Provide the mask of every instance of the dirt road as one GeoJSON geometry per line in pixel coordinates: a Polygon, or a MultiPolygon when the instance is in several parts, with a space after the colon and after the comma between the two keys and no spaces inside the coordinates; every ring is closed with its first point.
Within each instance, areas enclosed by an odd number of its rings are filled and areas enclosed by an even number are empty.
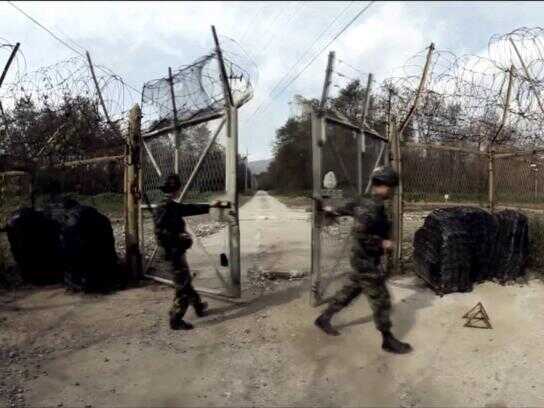
{"type": "MultiPolygon", "coordinates": [[[[105,296],[68,295],[60,288],[20,291],[3,298],[0,307],[0,340],[1,350],[0,405],[35,406],[153,406],[450,406],[544,406],[544,363],[541,356],[544,345],[544,286],[536,280],[524,286],[479,285],[472,293],[437,297],[411,277],[390,282],[394,305],[394,332],[414,345],[414,353],[403,356],[388,355],[379,349],[379,337],[372,324],[369,304],[362,298],[333,321],[344,334],[339,337],[327,337],[311,325],[319,310],[308,306],[308,280],[267,284],[253,289],[260,295],[245,306],[210,300],[213,315],[198,321],[191,310],[189,317],[197,326],[191,333],[169,331],[166,315],[172,295],[171,287],[150,285],[105,296]],[[479,301],[483,302],[490,316],[494,330],[465,329],[462,315],[479,301]]],[[[309,270],[309,215],[302,210],[290,210],[264,193],[259,193],[241,211],[242,245],[245,269],[259,266],[265,270],[309,270]]]]}

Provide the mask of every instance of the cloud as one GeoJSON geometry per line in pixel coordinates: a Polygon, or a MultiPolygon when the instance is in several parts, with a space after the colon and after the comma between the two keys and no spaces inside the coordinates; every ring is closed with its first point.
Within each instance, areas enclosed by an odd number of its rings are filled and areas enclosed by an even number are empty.
{"type": "MultiPolygon", "coordinates": [[[[310,98],[320,96],[328,51],[335,50],[337,57],[364,72],[373,72],[378,80],[390,75],[410,57],[434,41],[438,48],[462,52],[476,53],[485,48],[489,37],[494,33],[506,32],[523,25],[537,25],[544,18],[544,10],[537,4],[492,3],[430,2],[377,2],[366,12],[288,88],[271,102],[270,91],[287,73],[287,79],[292,77],[367,3],[361,2],[285,2],[20,2],[16,4],[63,37],[67,36],[91,52],[96,63],[109,66],[138,89],[145,81],[165,75],[169,66],[176,67],[190,63],[212,48],[210,25],[215,23],[220,34],[236,39],[252,54],[259,67],[259,79],[253,100],[240,111],[240,149],[249,148],[251,159],[268,158],[275,130],[286,121],[289,111],[288,101],[297,93],[310,98]],[[247,119],[258,107],[271,104],[263,114],[247,119]],[[291,66],[312,46],[309,53],[296,68],[291,66]],[[349,7],[328,30],[323,32],[345,7],[349,7]],[[322,33],[321,41],[315,42],[322,33]]],[[[20,41],[30,69],[53,63],[74,55],[45,32],[4,2],[0,4],[0,36],[13,42],[20,41]]],[[[354,78],[363,76],[358,72],[338,62],[336,70],[354,78]]],[[[336,75],[333,79],[338,86],[347,83],[336,75]]]]}

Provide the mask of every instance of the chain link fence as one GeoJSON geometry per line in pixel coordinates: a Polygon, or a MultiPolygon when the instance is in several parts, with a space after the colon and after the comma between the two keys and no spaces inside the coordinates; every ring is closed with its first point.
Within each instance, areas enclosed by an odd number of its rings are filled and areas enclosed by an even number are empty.
{"type": "Polygon", "coordinates": [[[401,145],[403,194],[402,229],[402,259],[404,270],[412,270],[413,239],[415,232],[422,226],[425,218],[432,210],[447,206],[470,206],[489,207],[488,188],[488,156],[476,149],[474,151],[453,147],[410,144],[401,145]]]}
{"type": "Polygon", "coordinates": [[[538,270],[544,269],[544,176],[544,161],[541,155],[537,154],[526,153],[521,155],[515,154],[502,156],[497,154],[494,162],[495,180],[494,186],[495,192],[495,208],[499,210],[509,208],[522,212],[529,219],[529,236],[530,244],[529,267],[538,270]]]}
{"type": "Polygon", "coordinates": [[[402,256],[403,270],[413,271],[413,241],[415,232],[422,226],[426,216],[434,209],[450,206],[473,206],[495,211],[506,209],[513,209],[522,213],[529,218],[530,252],[529,266],[535,269],[543,268],[544,264],[541,260],[544,253],[544,175],[541,171],[544,162],[541,155],[528,153],[494,153],[490,155],[476,150],[472,151],[467,148],[407,144],[402,147],[403,213],[402,256]]]}
{"type": "MultiPolygon", "coordinates": [[[[214,120],[201,125],[183,130],[180,136],[180,143],[178,152],[179,166],[179,175],[186,191],[183,199],[183,203],[208,203],[216,200],[227,201],[226,165],[227,157],[227,139],[226,132],[222,131],[224,120],[214,120]],[[196,171],[197,165],[201,159],[200,168],[196,171]]],[[[194,286],[202,289],[206,289],[220,293],[228,287],[230,280],[228,267],[221,258],[229,253],[229,237],[226,219],[220,210],[211,209],[210,213],[185,218],[189,231],[194,239],[193,248],[187,252],[188,261],[194,276],[194,286]]],[[[164,196],[160,188],[166,176],[175,173],[176,152],[175,143],[176,134],[170,133],[148,140],[144,139],[145,148],[143,153],[142,172],[142,188],[152,208],[156,207],[164,196]]],[[[151,212],[145,211],[142,215],[143,251],[147,273],[152,276],[171,281],[172,277],[171,267],[162,249],[158,247],[154,235],[154,226],[151,212]]]]}
{"type": "MultiPolygon", "coordinates": [[[[361,191],[364,192],[369,184],[370,176],[376,165],[383,164],[386,156],[386,144],[383,140],[367,134],[361,136],[362,142],[360,147],[357,134],[337,125],[327,124],[325,141],[321,149],[321,170],[320,179],[323,183],[322,190],[323,206],[340,207],[358,197],[361,191]],[[336,186],[332,188],[328,185],[333,174],[336,181],[336,186]]],[[[351,271],[350,260],[352,217],[338,217],[330,220],[320,217],[318,228],[319,232],[320,253],[319,274],[320,278],[319,287],[319,298],[326,300],[341,288],[347,273],[351,271]]]]}

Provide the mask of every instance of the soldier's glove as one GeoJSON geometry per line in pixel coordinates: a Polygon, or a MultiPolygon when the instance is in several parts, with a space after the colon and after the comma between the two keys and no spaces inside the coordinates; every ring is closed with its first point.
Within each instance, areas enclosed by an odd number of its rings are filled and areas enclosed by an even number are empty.
{"type": "Polygon", "coordinates": [[[193,243],[193,240],[190,234],[186,233],[182,233],[180,234],[179,235],[180,245],[180,249],[184,251],[185,251],[191,248],[193,243]]]}

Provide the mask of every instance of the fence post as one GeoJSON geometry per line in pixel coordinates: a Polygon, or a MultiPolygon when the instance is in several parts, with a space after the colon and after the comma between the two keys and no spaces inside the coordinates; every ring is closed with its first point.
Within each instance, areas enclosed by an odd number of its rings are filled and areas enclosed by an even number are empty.
{"type": "Polygon", "coordinates": [[[231,107],[226,111],[227,119],[227,146],[226,169],[226,189],[228,200],[231,204],[231,218],[228,224],[229,248],[230,259],[229,261],[231,281],[231,295],[235,297],[241,297],[241,282],[240,259],[240,235],[238,205],[238,182],[237,178],[238,160],[238,113],[236,107],[231,107]]]}
{"type": "Polygon", "coordinates": [[[170,89],[172,108],[172,118],[175,129],[175,146],[174,169],[174,173],[178,175],[180,174],[180,150],[181,134],[181,130],[177,127],[178,123],[177,108],[175,99],[174,82],[171,66],[168,69],[168,80],[170,89]]]}
{"type": "Polygon", "coordinates": [[[400,136],[398,137],[403,137],[403,133],[407,126],[411,118],[417,109],[420,98],[424,88],[430,66],[431,60],[435,45],[431,43],[428,50],[427,54],[426,61],[420,81],[415,97],[413,104],[408,113],[406,117],[403,121],[398,132],[400,136]]]}
{"type": "Polygon", "coordinates": [[[325,129],[323,117],[317,115],[316,112],[311,112],[312,153],[313,183],[313,201],[311,233],[311,281],[310,302],[312,306],[317,306],[321,300],[320,286],[321,274],[321,255],[320,251],[321,247],[320,232],[320,206],[322,198],[322,180],[321,176],[322,154],[321,147],[324,136],[325,129]]]}
{"type": "Polygon", "coordinates": [[[357,184],[358,194],[362,194],[364,192],[363,187],[363,176],[362,172],[363,156],[363,152],[365,148],[366,138],[364,131],[366,123],[366,120],[368,113],[370,99],[370,95],[373,77],[372,73],[369,73],[368,76],[366,90],[363,105],[361,124],[362,131],[357,135],[357,148],[358,152],[357,157],[357,165],[358,171],[357,184]]]}
{"type": "Polygon", "coordinates": [[[393,255],[393,266],[396,272],[401,272],[402,266],[402,237],[403,233],[402,229],[403,217],[403,196],[402,173],[402,163],[400,145],[399,131],[397,126],[396,119],[392,119],[392,122],[389,127],[390,131],[390,139],[392,158],[391,165],[399,175],[399,184],[394,194],[392,206],[393,230],[393,240],[395,244],[393,255]]]}
{"type": "Polygon", "coordinates": [[[125,179],[126,225],[125,237],[126,249],[126,264],[129,270],[130,278],[134,281],[138,281],[142,276],[142,262],[139,241],[140,202],[141,170],[141,111],[139,106],[135,105],[129,113],[129,123],[128,132],[126,165],[125,170],[126,174],[125,179]]]}
{"type": "Polygon", "coordinates": [[[495,195],[496,191],[495,174],[495,152],[490,148],[488,156],[488,192],[489,208],[491,212],[494,212],[495,206],[495,195]]]}

